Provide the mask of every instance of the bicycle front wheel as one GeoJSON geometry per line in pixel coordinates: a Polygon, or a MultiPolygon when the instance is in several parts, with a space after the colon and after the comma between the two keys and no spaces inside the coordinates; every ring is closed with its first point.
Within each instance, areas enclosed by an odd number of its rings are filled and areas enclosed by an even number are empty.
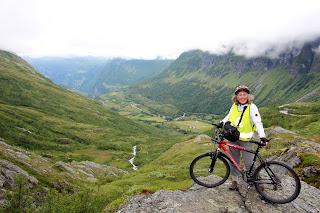
{"type": "Polygon", "coordinates": [[[192,162],[190,166],[190,173],[191,177],[194,181],[200,185],[210,188],[218,186],[224,183],[228,178],[230,174],[230,167],[228,163],[223,157],[219,156],[216,157],[218,158],[213,159],[212,157],[212,153],[206,153],[195,158],[192,162]],[[214,165],[213,168],[212,167],[211,169],[212,165],[214,165]]]}
{"type": "Polygon", "coordinates": [[[292,168],[285,164],[281,162],[274,161],[270,161],[260,165],[256,170],[254,176],[254,180],[255,186],[260,195],[264,197],[267,200],[272,202],[281,204],[288,203],[292,201],[297,198],[300,192],[301,186],[300,180],[297,174],[292,168]]]}

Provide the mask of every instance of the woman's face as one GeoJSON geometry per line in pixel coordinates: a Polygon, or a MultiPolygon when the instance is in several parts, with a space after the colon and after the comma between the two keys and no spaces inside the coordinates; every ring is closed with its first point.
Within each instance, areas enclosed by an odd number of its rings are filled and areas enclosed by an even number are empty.
{"type": "Polygon", "coordinates": [[[246,104],[248,101],[248,94],[246,92],[242,91],[240,91],[237,95],[237,100],[238,100],[240,104],[246,104]]]}

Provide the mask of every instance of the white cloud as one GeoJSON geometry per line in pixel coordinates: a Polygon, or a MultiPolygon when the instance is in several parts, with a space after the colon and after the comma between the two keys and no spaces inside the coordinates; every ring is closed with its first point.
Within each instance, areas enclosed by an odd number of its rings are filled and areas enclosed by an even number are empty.
{"type": "Polygon", "coordinates": [[[245,0],[241,1],[231,0],[223,1],[201,0],[65,0],[0,0],[0,48],[13,51],[20,55],[38,56],[49,55],[95,55],[111,57],[144,58],[151,58],[162,57],[175,58],[184,51],[197,48],[217,53],[234,46],[238,53],[250,56],[264,53],[271,46],[278,51],[284,46],[292,44],[294,40],[305,41],[320,35],[320,2],[316,0],[299,1],[289,0],[275,1],[276,0],[263,1],[245,0]]]}

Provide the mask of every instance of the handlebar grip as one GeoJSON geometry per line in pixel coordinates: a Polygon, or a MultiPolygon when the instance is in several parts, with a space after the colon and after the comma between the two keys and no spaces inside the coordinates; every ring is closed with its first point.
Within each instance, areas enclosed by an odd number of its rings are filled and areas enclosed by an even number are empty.
{"type": "Polygon", "coordinates": [[[257,144],[261,146],[266,146],[266,143],[263,143],[259,141],[248,141],[248,142],[257,144]]]}

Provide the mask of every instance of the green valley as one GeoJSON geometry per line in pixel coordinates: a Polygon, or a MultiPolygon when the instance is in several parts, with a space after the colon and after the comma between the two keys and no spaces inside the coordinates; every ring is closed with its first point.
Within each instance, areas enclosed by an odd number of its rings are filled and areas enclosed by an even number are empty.
{"type": "Polygon", "coordinates": [[[132,157],[132,149],[133,145],[138,145],[138,149],[146,155],[139,155],[137,160],[138,164],[142,165],[150,162],[174,144],[180,136],[175,132],[173,136],[169,131],[163,131],[148,125],[128,119],[109,109],[96,102],[75,94],[54,84],[47,78],[42,75],[19,57],[13,54],[1,50],[0,65],[0,106],[1,124],[0,126],[1,138],[10,144],[19,146],[45,156],[53,156],[56,160],[61,159],[69,161],[76,160],[91,160],[128,169],[132,166],[126,161],[132,157]],[[153,146],[156,144],[162,144],[158,146],[153,146]],[[95,155],[99,152],[99,156],[95,155]]]}

